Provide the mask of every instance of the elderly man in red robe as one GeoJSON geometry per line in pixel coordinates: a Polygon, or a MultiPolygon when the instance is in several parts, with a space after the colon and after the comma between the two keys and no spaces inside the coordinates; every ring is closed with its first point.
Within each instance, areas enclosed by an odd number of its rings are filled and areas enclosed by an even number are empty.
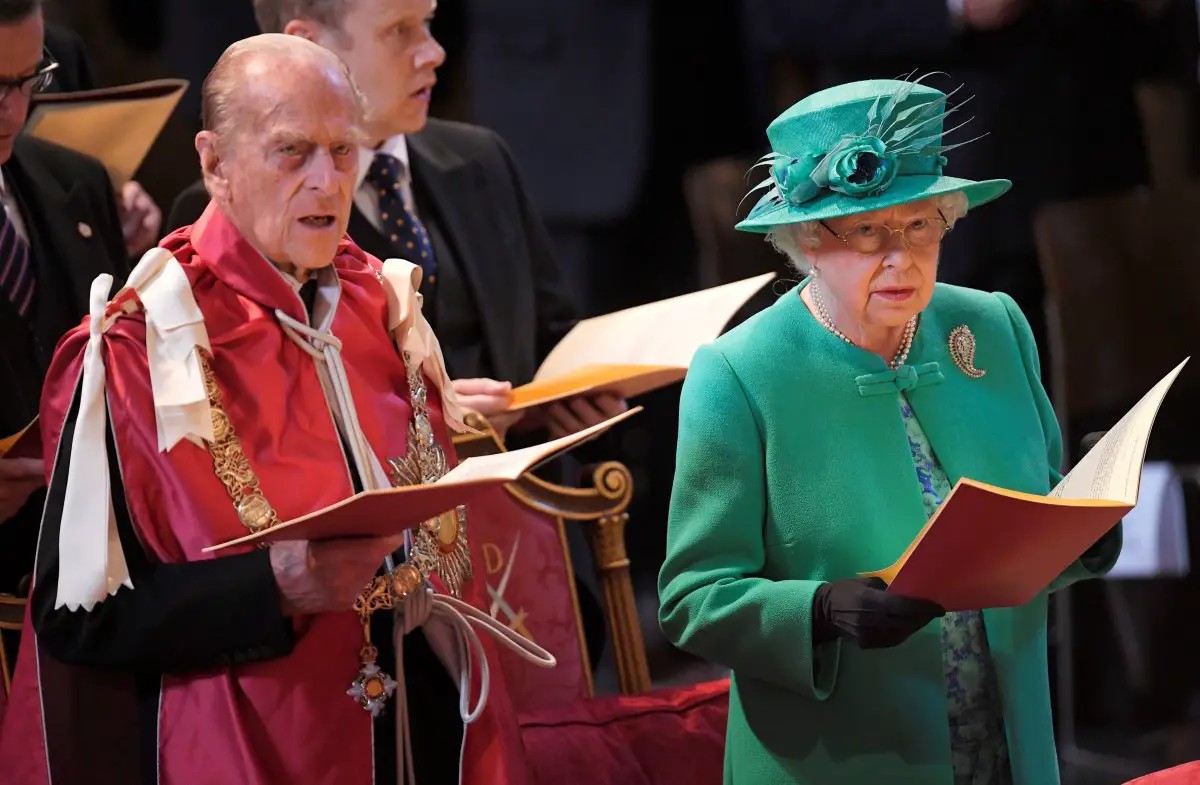
{"type": "Polygon", "coordinates": [[[202,785],[523,783],[526,775],[514,719],[499,678],[488,678],[487,658],[497,640],[545,667],[553,658],[479,612],[465,512],[461,508],[394,539],[280,543],[212,556],[203,549],[328,506],[360,490],[434,481],[454,462],[450,433],[464,428],[437,342],[420,312],[419,267],[366,255],[345,236],[356,172],[362,101],[343,63],[328,51],[296,36],[259,36],[231,46],[204,85],[205,129],[195,141],[213,203],[198,222],[167,237],[141,260],[125,288],[111,297],[107,275],[93,284],[91,318],[61,342],[48,378],[40,417],[50,483],[26,628],[33,643],[23,652],[0,738],[0,778],[8,785],[202,785]]]}

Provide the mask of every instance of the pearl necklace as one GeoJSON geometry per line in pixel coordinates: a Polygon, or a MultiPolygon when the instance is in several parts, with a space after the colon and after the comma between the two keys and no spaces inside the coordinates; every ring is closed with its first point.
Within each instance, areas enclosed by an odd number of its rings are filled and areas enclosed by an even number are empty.
{"type": "MultiPolygon", "coordinates": [[[[849,345],[855,346],[854,342],[838,329],[830,316],[815,279],[810,286],[814,304],[816,308],[818,321],[829,331],[849,345]]],[[[912,345],[918,322],[918,316],[914,315],[906,323],[899,348],[889,367],[894,370],[904,365],[912,345]]]]}

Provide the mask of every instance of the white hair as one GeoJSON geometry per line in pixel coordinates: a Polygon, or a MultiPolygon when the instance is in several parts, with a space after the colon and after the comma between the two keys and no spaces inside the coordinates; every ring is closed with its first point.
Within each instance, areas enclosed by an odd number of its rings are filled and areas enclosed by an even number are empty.
{"type": "MultiPolygon", "coordinates": [[[[787,256],[791,264],[800,275],[808,275],[812,268],[809,252],[821,246],[820,221],[804,221],[806,222],[776,225],[768,231],[766,239],[777,250],[787,256]]],[[[961,218],[967,214],[969,204],[965,193],[961,190],[933,197],[934,204],[951,227],[961,218]]]]}

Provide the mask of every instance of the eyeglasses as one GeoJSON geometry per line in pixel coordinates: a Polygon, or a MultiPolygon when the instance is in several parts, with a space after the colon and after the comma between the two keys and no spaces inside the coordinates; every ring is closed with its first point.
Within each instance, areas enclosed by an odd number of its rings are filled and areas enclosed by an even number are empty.
{"type": "Polygon", "coordinates": [[[865,223],[857,225],[844,234],[837,233],[823,221],[820,222],[823,227],[857,253],[867,255],[879,252],[890,243],[894,234],[900,234],[903,242],[907,248],[925,248],[939,243],[950,229],[950,225],[939,209],[939,218],[920,218],[912,220],[900,229],[896,229],[883,223],[865,223]]]}
{"type": "Polygon", "coordinates": [[[59,64],[48,51],[44,50],[43,63],[34,74],[16,79],[0,79],[0,100],[7,98],[11,91],[16,90],[27,98],[34,93],[44,91],[53,81],[53,71],[59,68],[59,64]]]}

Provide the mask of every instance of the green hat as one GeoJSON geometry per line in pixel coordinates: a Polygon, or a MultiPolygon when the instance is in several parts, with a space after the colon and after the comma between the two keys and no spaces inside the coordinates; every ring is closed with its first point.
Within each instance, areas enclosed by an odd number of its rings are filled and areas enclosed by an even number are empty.
{"type": "Polygon", "coordinates": [[[1012,186],[1008,180],[971,181],[942,175],[946,152],[965,143],[942,145],[943,121],[966,102],[947,110],[948,95],[917,81],[869,80],[841,85],[812,94],[785,111],[766,129],[773,151],[757,164],[771,166],[771,176],[750,191],[769,189],[736,229],[762,233],[777,225],[833,218],[884,208],[958,191],[964,192],[972,208],[1001,196],[1012,186]]]}

